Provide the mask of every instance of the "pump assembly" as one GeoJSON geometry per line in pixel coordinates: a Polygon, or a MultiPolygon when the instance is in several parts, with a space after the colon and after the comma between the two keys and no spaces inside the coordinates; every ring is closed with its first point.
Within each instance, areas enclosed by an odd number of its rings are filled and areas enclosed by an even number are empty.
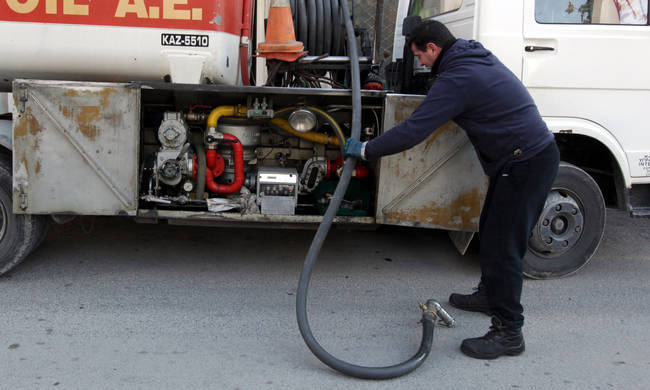
{"type": "MultiPolygon", "coordinates": [[[[320,213],[323,204],[328,204],[328,189],[338,181],[338,172],[343,164],[340,153],[345,142],[344,131],[339,122],[350,113],[338,110],[330,115],[327,107],[291,106],[276,110],[263,98],[253,100],[248,107],[237,105],[211,107],[202,104],[199,109],[193,107],[188,111],[166,111],[151,114],[151,121],[160,120],[154,129],[155,141],[145,137],[143,144],[144,156],[141,171],[141,200],[149,207],[183,210],[204,209],[215,212],[236,211],[243,215],[288,215],[320,213]]],[[[368,212],[371,186],[365,185],[350,203],[356,205],[356,215],[364,216],[368,212]]],[[[358,164],[356,179],[360,181],[371,181],[367,167],[358,164]]]]}

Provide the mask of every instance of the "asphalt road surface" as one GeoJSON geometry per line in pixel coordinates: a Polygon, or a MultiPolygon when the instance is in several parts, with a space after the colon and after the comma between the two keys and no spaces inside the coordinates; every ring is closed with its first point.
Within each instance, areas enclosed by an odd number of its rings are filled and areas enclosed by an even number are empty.
{"type": "Polygon", "coordinates": [[[390,365],[410,357],[418,347],[421,335],[417,302],[432,298],[440,300],[457,321],[457,328],[436,328],[433,352],[423,366],[406,377],[382,382],[351,379],[332,371],[315,358],[302,341],[295,320],[295,290],[302,263],[314,231],[205,228],[138,224],[125,219],[86,219],[52,229],[45,243],[23,264],[0,280],[0,389],[392,389],[650,389],[650,219],[630,219],[625,212],[609,211],[605,238],[593,260],[577,274],[564,279],[547,281],[525,280],[524,291],[526,353],[518,357],[503,357],[489,362],[464,357],[458,347],[464,338],[482,335],[488,330],[489,318],[479,313],[465,313],[447,305],[450,292],[470,292],[480,276],[477,255],[459,256],[444,232],[401,228],[349,232],[337,229],[329,235],[312,280],[309,303],[312,330],[324,347],[342,359],[364,365],[390,365]]]}

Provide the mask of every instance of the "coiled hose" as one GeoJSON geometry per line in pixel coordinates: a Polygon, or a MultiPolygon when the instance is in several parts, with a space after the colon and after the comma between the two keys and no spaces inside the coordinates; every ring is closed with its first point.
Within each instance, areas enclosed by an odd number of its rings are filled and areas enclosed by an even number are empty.
{"type": "Polygon", "coordinates": [[[302,41],[310,55],[320,56],[326,54],[333,56],[337,56],[344,55],[344,47],[342,38],[344,33],[344,25],[342,15],[340,11],[339,0],[295,0],[291,2],[294,20],[294,27],[297,40],[302,41]]]}
{"type": "MultiPolygon", "coordinates": [[[[426,305],[421,305],[423,312],[422,316],[423,334],[419,349],[414,356],[404,362],[392,366],[380,367],[368,367],[351,364],[341,360],[328,353],[316,340],[312,333],[308,322],[307,311],[307,297],[310,280],[314,265],[333,221],[339,209],[356,163],[356,158],[347,157],[341,177],[325,215],[315,235],[307,255],[299,281],[297,293],[296,308],[298,326],[304,341],[317,358],[330,367],[346,375],[364,379],[388,379],[398,377],[409,373],[421,365],[430,353],[436,316],[435,301],[428,301],[426,305]]],[[[348,45],[351,63],[353,107],[352,138],[359,139],[361,122],[361,109],[360,78],[355,38],[347,1],[340,2],[346,28],[348,45]]]]}

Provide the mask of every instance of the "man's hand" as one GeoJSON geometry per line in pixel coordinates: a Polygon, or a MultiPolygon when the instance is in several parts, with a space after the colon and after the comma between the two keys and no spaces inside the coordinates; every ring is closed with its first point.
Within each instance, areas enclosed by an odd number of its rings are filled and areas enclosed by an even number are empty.
{"type": "Polygon", "coordinates": [[[356,157],[354,158],[365,160],[364,152],[365,146],[365,141],[363,143],[352,138],[349,138],[346,142],[344,149],[344,157],[356,157]]]}

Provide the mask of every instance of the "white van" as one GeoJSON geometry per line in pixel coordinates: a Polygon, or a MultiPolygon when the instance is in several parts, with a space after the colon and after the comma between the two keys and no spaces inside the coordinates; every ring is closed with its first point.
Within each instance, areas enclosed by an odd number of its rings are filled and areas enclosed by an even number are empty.
{"type": "MultiPolygon", "coordinates": [[[[557,262],[557,256],[548,256],[555,250],[540,231],[548,220],[550,229],[567,237],[569,247],[574,243],[584,247],[583,251],[568,251],[575,258],[565,258],[557,264],[584,263],[597,246],[604,227],[603,201],[609,207],[629,210],[632,216],[649,216],[650,209],[650,126],[646,120],[650,101],[650,75],[644,67],[650,60],[650,27],[648,23],[648,0],[402,0],[399,4],[394,43],[394,62],[403,61],[404,38],[402,34],[402,22],[406,16],[418,16],[424,19],[432,18],[445,23],[458,38],[477,40],[494,53],[528,88],[550,130],[555,133],[563,163],[559,175],[567,182],[564,189],[556,183],[545,210],[532,238],[527,262],[557,262]],[[552,204],[577,204],[578,214],[559,215],[552,204]]],[[[415,64],[413,78],[427,77],[429,70],[415,64]]]]}

